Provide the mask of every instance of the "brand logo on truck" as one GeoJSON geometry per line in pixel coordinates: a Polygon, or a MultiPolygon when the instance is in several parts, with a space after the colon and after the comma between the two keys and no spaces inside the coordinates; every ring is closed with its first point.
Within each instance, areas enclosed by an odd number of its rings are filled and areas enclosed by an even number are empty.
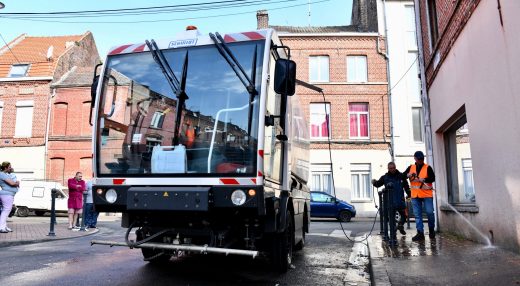
{"type": "Polygon", "coordinates": [[[182,40],[172,41],[169,43],[169,48],[176,48],[181,47],[192,46],[196,44],[197,43],[197,39],[196,38],[194,39],[186,39],[182,40]]]}

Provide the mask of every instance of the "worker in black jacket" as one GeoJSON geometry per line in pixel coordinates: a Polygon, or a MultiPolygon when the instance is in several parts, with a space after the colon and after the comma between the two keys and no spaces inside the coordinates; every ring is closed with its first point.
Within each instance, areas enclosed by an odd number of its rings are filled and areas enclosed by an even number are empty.
{"type": "Polygon", "coordinates": [[[405,176],[397,170],[396,166],[394,162],[390,162],[388,165],[388,171],[385,175],[381,176],[379,180],[372,179],[372,183],[375,187],[388,186],[392,186],[392,190],[391,197],[393,205],[394,210],[390,210],[390,214],[394,214],[396,210],[400,215],[400,220],[397,228],[402,235],[406,235],[404,228],[404,224],[407,218],[406,213],[406,206],[404,194],[406,193],[407,197],[410,198],[410,188],[405,176]]]}

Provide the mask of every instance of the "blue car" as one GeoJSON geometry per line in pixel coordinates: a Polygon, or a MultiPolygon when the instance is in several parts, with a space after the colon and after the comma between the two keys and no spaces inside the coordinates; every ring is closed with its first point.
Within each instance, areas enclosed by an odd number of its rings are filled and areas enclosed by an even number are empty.
{"type": "Polygon", "coordinates": [[[311,192],[311,217],[335,218],[343,222],[349,222],[356,214],[356,210],[354,206],[344,201],[340,200],[335,197],[328,194],[324,192],[311,192]]]}

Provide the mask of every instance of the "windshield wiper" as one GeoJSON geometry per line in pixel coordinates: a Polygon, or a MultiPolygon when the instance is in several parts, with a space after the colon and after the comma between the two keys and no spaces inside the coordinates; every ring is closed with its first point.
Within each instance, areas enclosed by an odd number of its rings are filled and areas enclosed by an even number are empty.
{"type": "Polygon", "coordinates": [[[186,100],[189,99],[185,91],[186,85],[187,72],[188,62],[188,51],[186,51],[180,83],[175,75],[172,69],[161,50],[158,47],[155,41],[153,39],[149,42],[148,40],[145,41],[154,59],[161,69],[169,84],[172,90],[175,94],[177,98],[176,111],[176,118],[174,123],[175,129],[174,128],[173,146],[178,145],[180,140],[180,132],[182,113],[184,109],[186,100]]]}
{"type": "Polygon", "coordinates": [[[214,34],[212,33],[208,34],[215,44],[219,52],[233,70],[244,86],[250,95],[249,98],[248,126],[248,137],[250,137],[253,106],[252,104],[256,95],[258,95],[258,91],[256,89],[256,70],[257,48],[255,44],[255,50],[253,55],[253,59],[251,73],[250,78],[227,45],[224,40],[218,32],[214,34]]]}

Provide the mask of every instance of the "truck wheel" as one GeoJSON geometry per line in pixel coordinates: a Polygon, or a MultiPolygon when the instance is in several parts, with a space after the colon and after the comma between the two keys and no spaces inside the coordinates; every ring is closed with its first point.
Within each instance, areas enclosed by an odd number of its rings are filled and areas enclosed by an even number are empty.
{"type": "Polygon", "coordinates": [[[292,262],[294,236],[295,238],[293,223],[293,218],[290,212],[287,210],[286,221],[286,228],[283,233],[274,235],[272,243],[273,245],[272,256],[272,260],[275,270],[284,273],[288,270],[292,262]]]}
{"type": "MultiPolygon", "coordinates": [[[[165,253],[165,250],[157,249],[141,248],[141,251],[143,256],[143,260],[155,264],[160,264],[168,262],[170,260],[171,256],[170,254],[165,253]]],[[[145,238],[141,230],[137,230],[139,231],[136,231],[136,240],[139,241],[145,238]]]]}
{"type": "Polygon", "coordinates": [[[17,207],[16,214],[19,217],[28,217],[29,213],[29,209],[27,207],[23,207],[23,206],[21,207],[17,207]]]}
{"type": "Polygon", "coordinates": [[[295,245],[295,250],[301,250],[303,249],[305,245],[306,235],[306,228],[308,217],[307,219],[307,214],[305,211],[304,215],[303,222],[302,230],[301,228],[302,234],[302,240],[295,245]]]}
{"type": "Polygon", "coordinates": [[[46,211],[35,211],[35,214],[38,216],[43,216],[44,215],[46,211]]]}
{"type": "Polygon", "coordinates": [[[339,215],[339,220],[343,222],[350,222],[352,216],[350,212],[345,210],[346,211],[341,211],[339,215]]]}

